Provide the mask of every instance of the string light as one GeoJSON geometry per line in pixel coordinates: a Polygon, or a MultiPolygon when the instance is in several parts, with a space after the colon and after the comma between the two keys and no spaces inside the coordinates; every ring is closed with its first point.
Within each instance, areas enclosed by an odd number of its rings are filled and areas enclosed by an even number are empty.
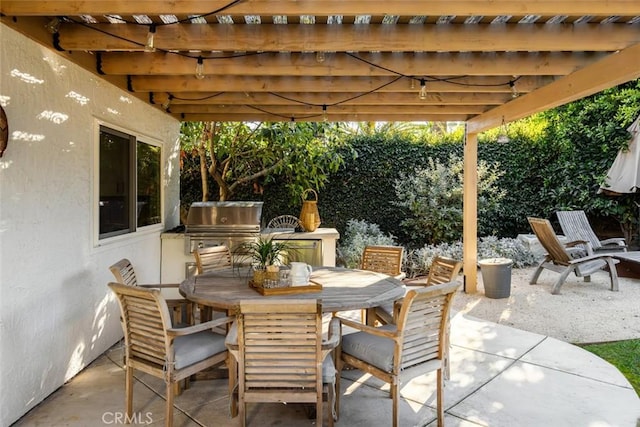
{"type": "Polygon", "coordinates": [[[316,54],[316,61],[320,63],[323,63],[325,60],[325,52],[323,51],[318,51],[316,54]]]}
{"type": "Polygon", "coordinates": [[[173,95],[169,94],[167,100],[161,105],[164,110],[168,112],[171,104],[172,98],[173,100],[173,95]]]}
{"type": "Polygon", "coordinates": [[[504,118],[504,115],[502,118],[502,122],[499,135],[498,134],[497,142],[500,143],[507,143],[511,140],[510,139],[507,134],[507,130],[504,118]]]}
{"type": "Polygon", "coordinates": [[[410,78],[410,90],[415,90],[415,80],[414,78],[410,78]]]}
{"type": "Polygon", "coordinates": [[[53,17],[45,26],[46,30],[52,34],[54,34],[58,33],[61,24],[61,20],[57,17],[53,17]]]}
{"type": "Polygon", "coordinates": [[[147,52],[152,53],[150,52],[155,52],[156,48],[155,47],[155,41],[154,41],[156,30],[156,26],[157,25],[154,24],[150,25],[149,30],[147,34],[147,39],[144,50],[147,52]]]}
{"type": "Polygon", "coordinates": [[[426,100],[427,96],[427,92],[426,83],[425,79],[421,79],[420,82],[420,88],[419,95],[419,99],[424,100],[426,100]]]}
{"type": "Polygon", "coordinates": [[[204,79],[205,76],[204,71],[204,60],[202,56],[199,56],[197,60],[195,75],[197,79],[202,80],[200,79],[204,79]]]}
{"type": "Polygon", "coordinates": [[[322,106],[322,118],[324,122],[326,122],[328,121],[327,106],[326,104],[322,106]]]}
{"type": "Polygon", "coordinates": [[[512,94],[512,98],[517,98],[519,95],[519,93],[516,88],[514,79],[513,81],[512,79],[510,82],[509,80],[509,87],[511,88],[512,94]]]}

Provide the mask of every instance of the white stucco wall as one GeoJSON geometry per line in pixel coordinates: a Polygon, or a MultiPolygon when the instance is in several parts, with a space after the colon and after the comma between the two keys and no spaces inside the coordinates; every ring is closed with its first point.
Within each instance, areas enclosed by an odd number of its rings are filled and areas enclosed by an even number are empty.
{"type": "Polygon", "coordinates": [[[94,246],[94,173],[95,131],[97,119],[130,132],[162,141],[165,160],[164,229],[178,225],[179,183],[178,148],[179,122],[71,63],[50,50],[33,42],[0,23],[0,100],[9,120],[9,147],[0,161],[0,397],[0,426],[7,426],[22,416],[120,339],[122,334],[116,303],[106,285],[112,278],[107,266],[123,257],[128,257],[136,268],[140,281],[149,283],[160,282],[160,230],[128,237],[112,244],[94,246]]]}

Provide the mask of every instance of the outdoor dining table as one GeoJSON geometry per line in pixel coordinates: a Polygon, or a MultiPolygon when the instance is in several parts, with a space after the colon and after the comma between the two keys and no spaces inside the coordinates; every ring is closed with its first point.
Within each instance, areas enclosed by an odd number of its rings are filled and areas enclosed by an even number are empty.
{"type": "MultiPolygon", "coordinates": [[[[369,311],[378,306],[390,303],[403,297],[405,293],[405,287],[401,281],[387,275],[370,271],[337,267],[315,267],[310,277],[310,283],[322,285],[322,289],[317,292],[283,295],[264,296],[256,290],[249,286],[249,269],[241,268],[226,269],[203,274],[190,277],[182,282],[179,287],[180,293],[186,298],[198,304],[218,309],[224,309],[231,314],[241,300],[251,300],[271,298],[296,299],[317,299],[321,300],[323,312],[334,312],[365,309],[369,311]]],[[[376,316],[368,315],[367,319],[373,320],[376,316]]]]}
{"type": "MultiPolygon", "coordinates": [[[[180,283],[179,288],[181,295],[195,303],[220,310],[226,310],[229,315],[234,315],[241,300],[257,300],[274,298],[291,299],[321,299],[323,313],[367,309],[366,321],[372,325],[375,321],[375,307],[390,303],[404,296],[405,288],[403,282],[387,275],[370,271],[337,267],[315,267],[309,279],[312,285],[322,285],[322,289],[316,292],[266,296],[249,286],[251,275],[250,268],[235,268],[223,269],[190,277],[180,283]]],[[[231,390],[237,382],[237,363],[234,357],[230,357],[228,363],[231,390]]],[[[237,400],[231,391],[230,411],[232,418],[238,414],[237,400]]],[[[238,344],[227,343],[228,348],[234,348],[238,344]]]]}

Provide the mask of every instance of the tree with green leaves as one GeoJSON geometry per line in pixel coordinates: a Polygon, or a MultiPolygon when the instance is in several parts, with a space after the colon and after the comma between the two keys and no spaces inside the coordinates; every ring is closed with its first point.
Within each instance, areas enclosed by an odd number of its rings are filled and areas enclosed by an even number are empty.
{"type": "Polygon", "coordinates": [[[631,194],[612,197],[597,193],[604,180],[619,150],[627,148],[631,137],[626,129],[640,113],[640,79],[620,86],[543,113],[549,121],[547,140],[547,148],[556,152],[557,161],[550,163],[546,171],[542,198],[553,202],[548,211],[580,209],[586,211],[590,216],[605,217],[613,216],[620,224],[621,230],[628,242],[633,236],[638,223],[636,201],[637,195],[631,194]]]}
{"type": "Polygon", "coordinates": [[[218,190],[219,201],[232,200],[242,186],[252,185],[255,192],[261,193],[265,185],[276,179],[284,183],[291,197],[296,198],[307,188],[319,189],[323,187],[329,173],[334,172],[343,164],[343,158],[335,148],[344,145],[340,127],[336,124],[324,123],[286,123],[202,122],[186,122],[182,124],[181,135],[182,149],[196,153],[199,159],[203,201],[214,200],[209,184],[209,177],[212,178],[218,190]]]}
{"type": "MultiPolygon", "coordinates": [[[[463,200],[463,159],[452,154],[446,164],[436,159],[429,158],[427,167],[403,174],[395,181],[396,205],[406,210],[408,214],[400,223],[409,231],[412,242],[420,245],[425,243],[436,244],[458,240],[462,238],[463,200]]],[[[478,230],[480,235],[485,236],[493,234],[491,218],[500,201],[506,192],[495,185],[502,172],[497,164],[489,165],[484,160],[478,163],[478,230]]]]}

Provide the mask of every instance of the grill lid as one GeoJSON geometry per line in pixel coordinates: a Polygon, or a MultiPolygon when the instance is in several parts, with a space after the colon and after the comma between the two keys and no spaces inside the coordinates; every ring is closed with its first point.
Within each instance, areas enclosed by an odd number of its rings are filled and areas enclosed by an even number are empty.
{"type": "Polygon", "coordinates": [[[195,232],[259,232],[260,227],[263,202],[245,201],[230,201],[226,202],[199,202],[193,203],[190,207],[187,218],[186,229],[186,233],[195,232]]]}

